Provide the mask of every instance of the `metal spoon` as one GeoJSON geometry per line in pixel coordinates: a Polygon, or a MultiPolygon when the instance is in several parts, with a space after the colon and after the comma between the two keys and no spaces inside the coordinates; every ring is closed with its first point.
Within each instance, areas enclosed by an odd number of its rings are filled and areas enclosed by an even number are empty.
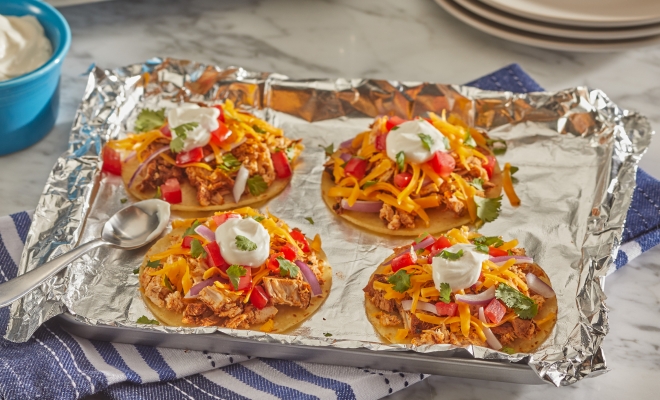
{"type": "Polygon", "coordinates": [[[0,307],[8,305],[31,291],[53,276],[73,261],[92,249],[106,245],[122,249],[136,249],[150,242],[161,234],[167,225],[170,217],[169,203],[155,199],[139,202],[120,210],[105,223],[102,231],[101,238],[97,238],[77,247],[55,259],[51,260],[36,268],[7,282],[0,284],[0,307]]]}

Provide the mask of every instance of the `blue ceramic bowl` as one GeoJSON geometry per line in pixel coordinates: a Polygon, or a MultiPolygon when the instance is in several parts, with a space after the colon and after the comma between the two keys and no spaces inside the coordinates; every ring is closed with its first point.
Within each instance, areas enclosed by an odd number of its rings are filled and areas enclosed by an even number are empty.
{"type": "Polygon", "coordinates": [[[38,19],[53,47],[53,55],[49,61],[38,69],[22,76],[4,81],[0,81],[0,155],[8,154],[25,148],[39,141],[51,130],[55,123],[59,107],[59,87],[62,62],[69,49],[71,41],[71,34],[69,26],[64,18],[55,8],[39,0],[0,0],[0,14],[7,16],[17,16],[32,15],[38,19]]]}

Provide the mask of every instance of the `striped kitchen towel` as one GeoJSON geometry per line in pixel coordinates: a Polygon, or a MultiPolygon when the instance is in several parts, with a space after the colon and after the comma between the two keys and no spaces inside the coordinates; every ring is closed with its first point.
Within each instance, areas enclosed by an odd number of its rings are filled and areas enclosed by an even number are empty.
{"type": "MultiPolygon", "coordinates": [[[[254,399],[271,398],[374,399],[383,397],[424,379],[426,375],[323,365],[270,359],[257,359],[244,356],[129,345],[87,340],[65,332],[53,321],[49,321],[38,330],[27,343],[17,344],[0,339],[0,396],[4,399],[76,399],[101,391],[110,398],[125,399],[254,399]]],[[[638,182],[624,233],[624,242],[616,262],[618,267],[660,242],[660,183],[639,170],[638,182]]],[[[24,212],[0,218],[0,283],[14,277],[31,221],[29,213],[24,212]]],[[[515,64],[470,84],[486,89],[524,91],[542,89],[515,64]]],[[[4,336],[9,316],[9,308],[0,308],[0,335],[4,336]]]]}

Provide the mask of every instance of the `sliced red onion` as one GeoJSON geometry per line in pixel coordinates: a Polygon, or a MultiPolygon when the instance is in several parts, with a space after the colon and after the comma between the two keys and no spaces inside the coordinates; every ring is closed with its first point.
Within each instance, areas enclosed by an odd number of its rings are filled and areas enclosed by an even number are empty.
{"type": "MultiPolygon", "coordinates": [[[[421,301],[418,301],[417,304],[416,308],[417,310],[421,310],[438,315],[436,306],[433,304],[421,301]]],[[[401,303],[402,307],[405,311],[409,311],[411,309],[412,305],[412,300],[403,300],[401,303]]]]}
{"type": "Polygon", "coordinates": [[[508,255],[510,256],[491,257],[489,260],[494,263],[501,266],[504,263],[512,258],[516,260],[515,264],[529,263],[533,263],[533,259],[531,257],[514,255],[508,255]]]}
{"type": "Polygon", "coordinates": [[[551,298],[556,296],[555,291],[547,284],[531,272],[526,274],[527,285],[529,289],[537,293],[545,298],[551,298]]]}
{"type": "Polygon", "coordinates": [[[319,281],[314,273],[307,264],[300,260],[296,260],[295,263],[299,268],[305,279],[310,285],[312,292],[313,296],[318,296],[322,294],[322,290],[319,281]]]}
{"type": "Polygon", "coordinates": [[[169,146],[163,146],[163,147],[159,149],[152,154],[141,164],[138,167],[130,179],[128,185],[129,189],[132,185],[135,179],[144,168],[145,167],[152,161],[162,153],[163,153],[169,150],[169,146]]]}
{"type": "Polygon", "coordinates": [[[487,305],[495,296],[495,286],[491,286],[490,288],[483,292],[475,295],[465,294],[464,295],[458,294],[455,295],[456,302],[459,302],[471,305],[481,305],[479,306],[487,305]]]}
{"type": "Polygon", "coordinates": [[[379,212],[383,205],[383,202],[379,201],[365,201],[357,200],[353,206],[349,206],[347,199],[342,199],[341,203],[341,207],[344,209],[358,212],[375,213],[379,212]]]}
{"type": "Polygon", "coordinates": [[[220,280],[220,278],[216,276],[205,280],[204,280],[192,286],[189,291],[186,295],[185,298],[192,298],[197,297],[200,291],[205,287],[212,285],[216,281],[220,280]]]}
{"type": "MultiPolygon", "coordinates": [[[[491,329],[485,326],[482,326],[482,329],[486,337],[488,345],[495,350],[500,350],[503,346],[492,332],[491,329]]],[[[483,307],[479,307],[479,318],[482,323],[487,323],[483,307]]]]}
{"type": "Polygon", "coordinates": [[[418,243],[417,243],[413,246],[413,250],[424,249],[429,246],[435,242],[435,238],[431,235],[430,235],[418,243]]]}
{"type": "Polygon", "coordinates": [[[339,157],[345,162],[348,162],[352,157],[350,153],[341,153],[339,157]]]}
{"type": "Polygon", "coordinates": [[[349,140],[342,142],[339,147],[342,148],[348,148],[352,147],[352,145],[353,139],[349,139],[349,140]]]}
{"type": "Polygon", "coordinates": [[[126,163],[130,161],[137,156],[135,151],[131,151],[127,157],[122,161],[125,163],[126,163]]]}
{"type": "Polygon", "coordinates": [[[247,180],[249,176],[249,172],[245,166],[241,165],[240,169],[238,171],[237,176],[235,180],[233,191],[233,196],[237,204],[245,190],[247,180]]]}
{"type": "Polygon", "coordinates": [[[212,161],[215,160],[215,155],[216,154],[212,153],[208,155],[204,158],[205,163],[206,161],[207,163],[212,161]]]}
{"type": "Polygon", "coordinates": [[[194,229],[196,233],[197,233],[204,238],[209,241],[214,241],[215,239],[215,234],[211,229],[204,225],[199,225],[194,229]]]}

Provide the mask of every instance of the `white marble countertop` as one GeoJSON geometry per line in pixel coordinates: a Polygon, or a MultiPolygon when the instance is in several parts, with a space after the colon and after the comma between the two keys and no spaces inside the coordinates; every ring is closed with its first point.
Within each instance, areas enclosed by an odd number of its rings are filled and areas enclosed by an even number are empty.
{"type": "MultiPolygon", "coordinates": [[[[619,106],[643,112],[657,128],[660,122],[660,47],[610,54],[588,54],[566,53],[537,49],[500,40],[475,30],[452,18],[431,0],[334,0],[318,1],[272,0],[268,1],[188,0],[119,0],[60,8],[72,28],[73,42],[63,68],[60,114],[55,128],[42,142],[24,151],[0,158],[0,215],[34,208],[55,159],[66,149],[68,133],[85,85],[83,74],[91,63],[110,68],[145,60],[156,55],[191,59],[223,65],[239,65],[253,70],[276,71],[296,78],[317,77],[363,77],[460,83],[466,82],[516,61],[549,91],[580,85],[603,89],[619,106]]],[[[660,283],[660,248],[655,248],[609,278],[606,290],[609,299],[611,331],[604,344],[611,372],[560,390],[549,386],[525,386],[440,377],[433,377],[397,394],[393,398],[421,399],[437,396],[455,399],[555,398],[576,399],[599,397],[605,399],[654,398],[660,388],[660,283]]],[[[660,141],[656,140],[640,165],[653,176],[660,179],[660,141]]]]}

